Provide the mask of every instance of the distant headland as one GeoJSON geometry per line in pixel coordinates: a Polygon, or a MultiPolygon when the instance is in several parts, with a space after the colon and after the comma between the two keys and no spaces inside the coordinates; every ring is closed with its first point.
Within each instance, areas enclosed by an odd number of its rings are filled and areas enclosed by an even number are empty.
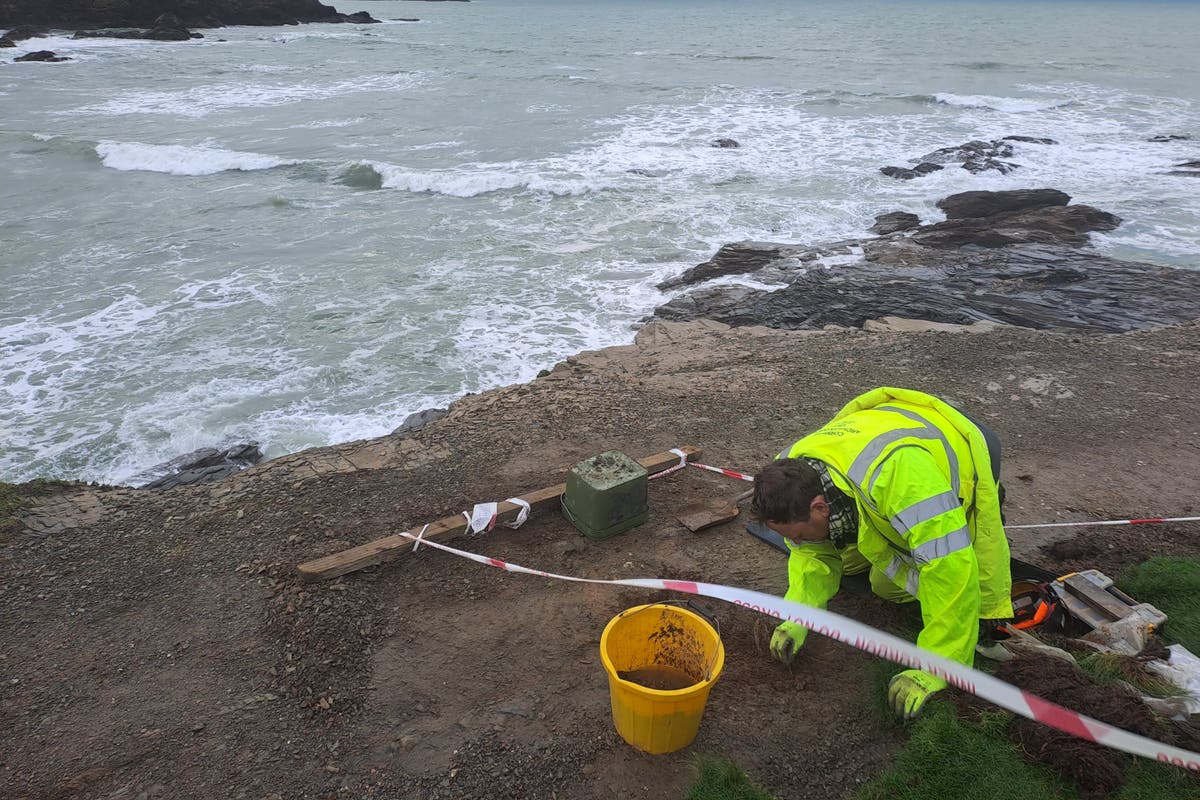
{"type": "Polygon", "coordinates": [[[252,25],[271,26],[307,23],[378,23],[365,10],[347,15],[316,0],[82,0],[70,3],[48,3],[43,0],[0,0],[0,29],[27,26],[62,29],[131,28],[152,28],[162,15],[171,15],[187,28],[214,28],[232,25],[252,25]]]}

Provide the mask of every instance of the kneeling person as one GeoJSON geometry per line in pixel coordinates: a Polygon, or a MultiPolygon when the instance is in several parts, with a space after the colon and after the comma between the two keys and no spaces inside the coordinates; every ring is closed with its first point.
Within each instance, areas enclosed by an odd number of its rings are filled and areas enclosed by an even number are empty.
{"type": "MultiPolygon", "coordinates": [[[[991,432],[942,400],[918,391],[884,387],[851,400],[827,425],[796,442],[756,475],[751,513],[789,541],[789,599],[824,609],[839,587],[842,575],[868,571],[873,592],[894,602],[920,601],[923,626],[916,644],[965,665],[972,665],[981,622],[1012,618],[1009,549],[1000,513],[999,444],[991,432]]],[[[898,673],[889,684],[889,701],[896,713],[910,719],[918,713],[930,695],[946,687],[946,680],[914,668],[898,673]]],[[[808,635],[805,627],[785,621],[775,629],[770,648],[777,659],[789,664],[808,635]]]]}

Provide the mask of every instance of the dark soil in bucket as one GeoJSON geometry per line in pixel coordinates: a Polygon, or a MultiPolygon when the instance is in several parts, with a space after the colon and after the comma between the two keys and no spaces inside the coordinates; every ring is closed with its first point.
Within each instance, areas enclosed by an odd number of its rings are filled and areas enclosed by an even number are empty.
{"type": "Polygon", "coordinates": [[[658,690],[676,690],[688,688],[699,682],[686,672],[668,665],[649,665],[635,670],[625,671],[618,671],[618,677],[624,680],[636,683],[647,688],[658,690]]]}
{"type": "MultiPolygon", "coordinates": [[[[996,672],[996,677],[1065,707],[1123,729],[1163,742],[1182,745],[1191,736],[1179,724],[1157,716],[1131,691],[1119,685],[1103,686],[1093,683],[1074,666],[1064,660],[1046,656],[1018,658],[1001,664],[996,672]]],[[[1046,764],[1076,782],[1084,800],[1102,800],[1123,784],[1123,774],[1130,757],[1119,752],[1072,736],[1025,718],[1019,718],[1013,731],[1029,759],[1046,764]]]]}

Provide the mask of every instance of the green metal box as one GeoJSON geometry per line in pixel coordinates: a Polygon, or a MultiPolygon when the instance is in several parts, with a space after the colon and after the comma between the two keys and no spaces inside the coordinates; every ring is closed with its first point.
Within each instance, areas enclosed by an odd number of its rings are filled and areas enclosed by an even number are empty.
{"type": "Polygon", "coordinates": [[[648,516],[647,470],[635,460],[618,451],[609,451],[578,463],[569,471],[562,501],[565,514],[579,531],[592,539],[604,539],[630,529],[645,522],[648,516]]]}

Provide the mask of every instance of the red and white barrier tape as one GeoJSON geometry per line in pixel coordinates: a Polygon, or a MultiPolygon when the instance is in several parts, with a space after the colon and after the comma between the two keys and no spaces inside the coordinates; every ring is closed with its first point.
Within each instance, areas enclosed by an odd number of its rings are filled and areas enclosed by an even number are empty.
{"type": "Polygon", "coordinates": [[[722,474],[726,476],[744,481],[750,482],[754,482],[754,477],[750,475],[722,468],[694,462],[690,462],[690,466],[722,474]]]}
{"type": "Polygon", "coordinates": [[[750,482],[754,481],[753,476],[735,471],[696,462],[688,462],[685,453],[679,449],[672,449],[668,451],[680,456],[680,463],[648,477],[652,480],[666,476],[689,466],[721,474],[733,478],[750,482]]]}
{"type": "Polygon", "coordinates": [[[1028,529],[1041,528],[1064,527],[1108,526],[1176,522],[1191,522],[1200,521],[1200,516],[1185,517],[1156,518],[1071,522],[1010,525],[1006,524],[1004,529],[1028,529]]]}
{"type": "MultiPolygon", "coordinates": [[[[1026,529],[1066,527],[1109,526],[1177,522],[1193,522],[1200,521],[1200,516],[1189,516],[1185,517],[1149,518],[1097,521],[1082,521],[1072,522],[1005,525],[1005,529],[1026,529]]],[[[754,476],[727,469],[694,462],[685,462],[650,477],[655,478],[677,471],[685,466],[690,466],[717,473],[733,478],[750,482],[754,482],[754,476]]],[[[672,452],[678,453],[683,458],[682,452],[673,449],[672,452]]]]}
{"type": "MultiPolygon", "coordinates": [[[[497,559],[456,549],[427,539],[423,544],[495,568],[565,581],[677,591],[717,599],[800,624],[816,632],[896,663],[938,675],[952,685],[1015,713],[1088,741],[1135,755],[1200,772],[1200,754],[1169,745],[1123,730],[1070,710],[1006,683],[994,677],[918,647],[911,643],[836,613],[755,591],[707,583],[654,578],[607,580],[562,575],[524,567],[497,559]]],[[[400,535],[416,540],[416,536],[403,531],[400,535]]]]}

